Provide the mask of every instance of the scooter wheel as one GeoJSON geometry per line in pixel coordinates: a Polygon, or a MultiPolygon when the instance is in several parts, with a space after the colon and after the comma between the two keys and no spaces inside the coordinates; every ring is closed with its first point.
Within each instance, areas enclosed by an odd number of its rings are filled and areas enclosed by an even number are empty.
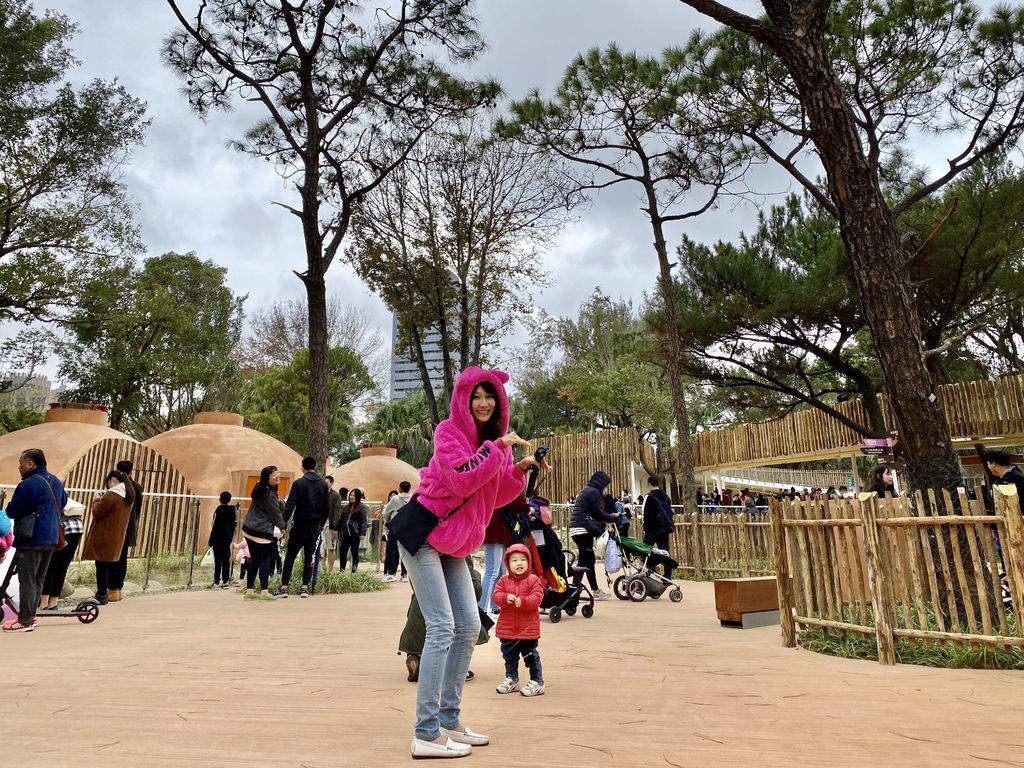
{"type": "Polygon", "coordinates": [[[594,613],[593,605],[584,605],[581,610],[582,616],[587,619],[592,618],[594,613]]]}
{"type": "Polygon", "coordinates": [[[683,597],[682,590],[677,587],[672,589],[669,593],[669,597],[671,601],[677,603],[682,601],[683,597]]]}
{"type": "Polygon", "coordinates": [[[619,575],[613,582],[613,592],[617,598],[624,601],[629,599],[629,595],[626,587],[627,577],[623,575],[619,575]]]}
{"type": "Polygon", "coordinates": [[[99,609],[97,605],[91,604],[79,605],[75,610],[77,619],[82,623],[87,624],[91,623],[97,619],[99,614],[99,609]]]}
{"type": "Polygon", "coordinates": [[[557,623],[561,620],[561,612],[562,614],[561,608],[556,607],[549,609],[549,618],[552,624],[557,623]]]}

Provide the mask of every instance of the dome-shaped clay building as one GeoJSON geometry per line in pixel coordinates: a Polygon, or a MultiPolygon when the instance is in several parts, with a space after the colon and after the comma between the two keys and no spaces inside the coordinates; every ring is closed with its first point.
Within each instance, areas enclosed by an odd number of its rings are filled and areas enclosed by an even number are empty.
{"type": "MultiPolygon", "coordinates": [[[[278,490],[281,499],[287,496],[292,481],[301,474],[301,456],[282,442],[266,434],[243,426],[241,414],[221,412],[203,412],[196,415],[193,424],[174,429],[146,440],[144,445],[166,457],[181,471],[196,495],[217,497],[225,489],[247,510],[249,496],[264,466],[274,465],[282,472],[278,490]]],[[[213,512],[218,503],[214,498],[202,501],[201,511],[200,537],[203,542],[211,526],[213,512]]]]}
{"type": "Polygon", "coordinates": [[[131,460],[134,466],[133,477],[144,486],[145,493],[136,546],[130,556],[135,557],[147,552],[150,535],[154,537],[154,553],[179,550],[188,546],[190,513],[194,508],[189,485],[176,467],[163,456],[129,436],[107,426],[108,411],[105,406],[71,403],[53,403],[45,414],[43,423],[0,435],[0,484],[13,486],[19,482],[18,460],[24,449],[39,448],[46,454],[48,470],[63,481],[70,497],[86,505],[85,524],[89,525],[89,507],[94,495],[104,489],[104,478],[120,460],[131,460]],[[154,531],[153,513],[159,505],[159,514],[154,531]]]}
{"type": "Polygon", "coordinates": [[[420,480],[419,470],[397,458],[397,449],[393,446],[362,446],[360,453],[360,458],[332,470],[331,474],[335,479],[334,488],[363,488],[367,501],[386,502],[389,490],[398,490],[399,483],[404,480],[409,481],[414,491],[420,480]]]}

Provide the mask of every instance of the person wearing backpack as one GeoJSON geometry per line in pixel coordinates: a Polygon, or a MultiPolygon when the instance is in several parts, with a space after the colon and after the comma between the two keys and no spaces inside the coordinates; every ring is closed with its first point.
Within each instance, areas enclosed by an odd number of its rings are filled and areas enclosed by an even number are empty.
{"type": "MultiPolygon", "coordinates": [[[[644,543],[669,552],[669,536],[674,526],[674,522],[670,499],[661,488],[659,479],[651,475],[648,479],[649,491],[643,506],[643,517],[644,543]]],[[[671,567],[664,566],[665,571],[664,575],[667,579],[671,579],[671,567]]]]}

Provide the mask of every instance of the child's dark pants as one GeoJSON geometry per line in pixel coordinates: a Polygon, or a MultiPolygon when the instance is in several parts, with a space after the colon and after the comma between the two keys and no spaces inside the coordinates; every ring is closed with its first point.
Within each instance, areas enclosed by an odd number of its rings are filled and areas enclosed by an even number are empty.
{"type": "Polygon", "coordinates": [[[505,665],[506,677],[513,680],[519,680],[519,658],[522,657],[530,675],[531,680],[543,684],[543,679],[541,661],[538,650],[538,640],[502,640],[500,646],[505,665]]]}

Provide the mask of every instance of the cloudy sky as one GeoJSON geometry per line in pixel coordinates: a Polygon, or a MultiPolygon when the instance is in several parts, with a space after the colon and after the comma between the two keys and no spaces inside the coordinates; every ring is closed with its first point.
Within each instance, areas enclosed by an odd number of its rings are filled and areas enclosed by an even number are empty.
{"type": "MultiPolygon", "coordinates": [[[[145,146],[136,151],[126,171],[126,182],[138,206],[138,217],[149,254],[191,251],[228,267],[231,289],[249,295],[248,309],[264,306],[281,297],[298,297],[304,294],[291,270],[305,267],[298,221],[269,201],[288,197],[270,166],[226,148],[226,141],[244,132],[254,113],[217,114],[203,124],[187,107],[176,78],[159,60],[160,43],[176,22],[164,0],[32,0],[38,12],[48,8],[66,14],[81,27],[72,45],[82,65],[71,75],[75,81],[118,78],[132,94],[146,101],[151,125],[145,146]]],[[[473,73],[498,78],[511,98],[520,97],[535,86],[549,93],[573,56],[582,50],[616,41],[623,49],[655,54],[667,46],[684,42],[694,28],[708,23],[677,0],[478,0],[477,13],[490,50],[473,67],[473,73]]],[[[606,293],[639,301],[656,276],[656,260],[636,193],[622,189],[603,193],[565,229],[557,245],[544,258],[553,283],[537,297],[537,304],[552,313],[568,314],[599,285],[606,293]]],[[[754,219],[753,206],[730,204],[673,230],[670,244],[685,232],[698,239],[731,238],[754,219]]],[[[389,338],[391,316],[382,302],[365,289],[347,265],[337,261],[328,275],[328,291],[363,309],[389,338]]],[[[782,194],[793,187],[779,172],[762,171],[759,188],[782,194]]]]}
{"type": "MultiPolygon", "coordinates": [[[[71,46],[82,63],[71,75],[74,82],[116,78],[135,96],[146,101],[151,124],[145,146],[136,150],[126,171],[126,183],[138,206],[138,218],[149,254],[191,251],[227,267],[232,290],[249,295],[249,310],[286,296],[303,296],[302,288],[290,270],[304,267],[301,233],[295,219],[269,201],[288,197],[270,166],[226,148],[227,140],[242,133],[253,114],[217,114],[204,123],[189,111],[173,74],[160,62],[160,43],[175,23],[165,0],[33,0],[37,13],[47,8],[67,15],[80,26],[71,46]]],[[[490,47],[472,73],[498,78],[512,99],[537,86],[549,93],[576,52],[615,41],[624,48],[652,53],[685,40],[697,22],[696,15],[676,0],[485,0],[477,4],[480,28],[490,47]]],[[[598,285],[609,293],[639,300],[655,279],[656,261],[635,193],[623,191],[604,194],[570,224],[545,259],[553,284],[537,297],[537,305],[555,313],[570,313],[598,285]]],[[[329,291],[365,310],[389,338],[391,316],[381,301],[367,291],[346,264],[337,261],[327,276],[329,291]]],[[[752,218],[751,211],[731,210],[707,216],[689,226],[690,233],[702,237],[729,237],[752,218]]]]}

